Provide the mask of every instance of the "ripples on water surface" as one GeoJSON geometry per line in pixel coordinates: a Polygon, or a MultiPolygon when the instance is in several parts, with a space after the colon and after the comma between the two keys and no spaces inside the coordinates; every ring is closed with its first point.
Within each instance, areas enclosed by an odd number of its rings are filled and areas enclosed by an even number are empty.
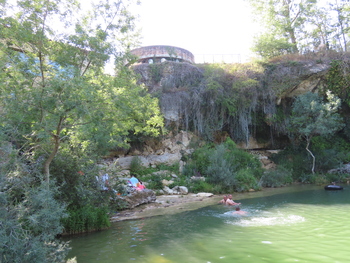
{"type": "Polygon", "coordinates": [[[270,196],[244,199],[236,200],[242,203],[241,208],[248,212],[247,216],[232,216],[233,208],[217,205],[169,216],[161,216],[133,221],[116,222],[110,230],[80,236],[71,239],[72,250],[69,257],[77,257],[78,263],[100,262],[105,263],[109,262],[188,263],[274,262],[350,262],[350,229],[348,213],[350,209],[350,187],[345,187],[343,191],[326,191],[321,187],[302,187],[302,191],[278,194],[270,196]]]}

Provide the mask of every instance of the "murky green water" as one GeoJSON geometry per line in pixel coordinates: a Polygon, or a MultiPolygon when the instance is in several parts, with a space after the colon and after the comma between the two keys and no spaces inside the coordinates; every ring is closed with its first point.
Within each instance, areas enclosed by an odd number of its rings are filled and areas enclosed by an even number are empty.
{"type": "Polygon", "coordinates": [[[248,212],[247,216],[232,216],[232,208],[216,205],[168,216],[162,216],[132,221],[116,222],[110,230],[90,234],[72,238],[70,258],[76,256],[79,263],[99,262],[103,263],[112,262],[142,262],[157,263],[176,262],[181,263],[188,262],[193,263],[272,262],[350,262],[350,186],[344,187],[343,191],[325,191],[323,187],[307,186],[301,186],[294,188],[286,188],[286,192],[267,196],[262,192],[256,194],[260,197],[254,197],[250,194],[242,195],[242,199],[236,200],[242,203],[242,209],[248,212]]]}

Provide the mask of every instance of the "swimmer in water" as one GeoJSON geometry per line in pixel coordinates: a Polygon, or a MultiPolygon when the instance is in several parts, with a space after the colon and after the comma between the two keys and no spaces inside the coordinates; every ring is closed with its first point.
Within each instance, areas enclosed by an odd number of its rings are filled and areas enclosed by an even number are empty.
{"type": "Polygon", "coordinates": [[[232,195],[228,195],[227,198],[226,205],[239,205],[242,203],[236,203],[236,202],[232,200],[232,195]]]}
{"type": "Polygon", "coordinates": [[[222,200],[219,201],[219,204],[226,204],[227,198],[227,196],[225,195],[222,200]]]}
{"type": "Polygon", "coordinates": [[[236,207],[235,211],[231,214],[235,215],[247,215],[247,212],[242,210],[241,211],[239,205],[238,207],[236,207]]]}

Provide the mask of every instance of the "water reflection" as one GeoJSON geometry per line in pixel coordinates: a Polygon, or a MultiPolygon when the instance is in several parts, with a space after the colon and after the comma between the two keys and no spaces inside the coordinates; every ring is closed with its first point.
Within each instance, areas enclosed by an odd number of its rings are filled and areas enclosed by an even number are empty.
{"type": "Polygon", "coordinates": [[[321,187],[299,187],[293,191],[286,189],[286,193],[281,193],[264,197],[262,193],[257,193],[255,198],[250,194],[245,195],[238,201],[242,203],[241,208],[248,212],[247,216],[232,216],[233,208],[220,205],[215,205],[188,212],[167,216],[161,216],[139,220],[118,222],[109,230],[73,238],[71,244],[73,248],[69,257],[76,256],[79,263],[100,262],[199,262],[303,262],[347,262],[350,255],[347,248],[350,241],[350,228],[347,222],[350,200],[349,189],[333,192],[326,191],[321,187]]]}

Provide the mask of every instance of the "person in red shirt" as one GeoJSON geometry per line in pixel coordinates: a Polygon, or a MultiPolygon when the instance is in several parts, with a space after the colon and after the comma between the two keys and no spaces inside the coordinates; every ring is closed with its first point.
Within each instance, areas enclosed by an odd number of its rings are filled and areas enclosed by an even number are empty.
{"type": "Polygon", "coordinates": [[[140,179],[139,182],[137,184],[136,189],[140,191],[146,188],[142,181],[140,179]]]}

